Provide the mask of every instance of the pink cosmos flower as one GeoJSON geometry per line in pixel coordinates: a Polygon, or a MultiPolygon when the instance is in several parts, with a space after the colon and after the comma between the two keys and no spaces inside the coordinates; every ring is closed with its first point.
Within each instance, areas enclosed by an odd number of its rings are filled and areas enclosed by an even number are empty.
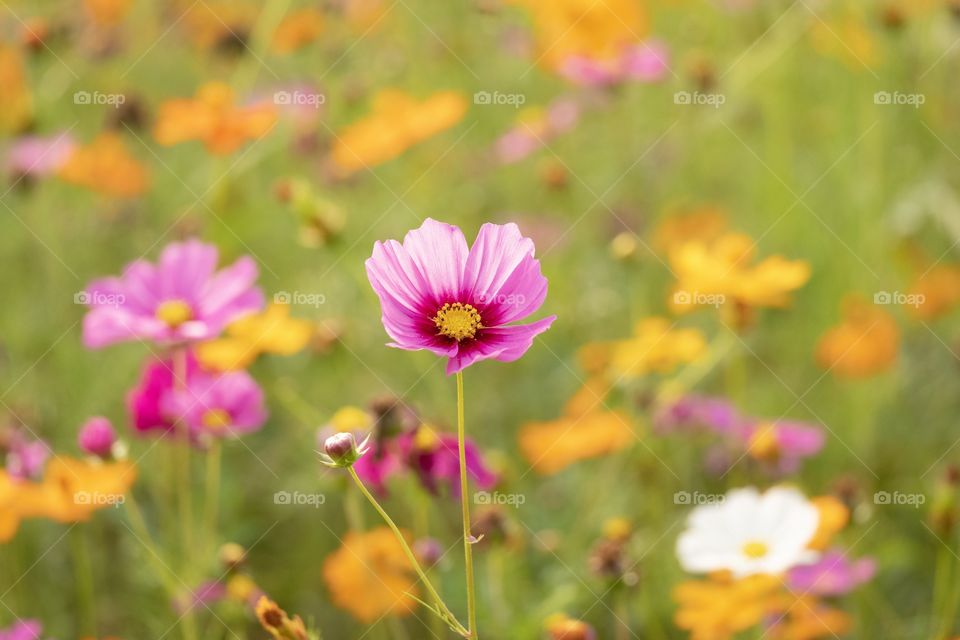
{"type": "Polygon", "coordinates": [[[258,271],[255,262],[249,257],[242,257],[232,265],[217,272],[218,252],[216,247],[196,240],[169,244],[161,254],[159,262],[155,265],[143,260],[135,261],[126,267],[121,277],[110,277],[93,282],[81,296],[83,302],[92,307],[84,319],[83,340],[87,348],[98,348],[126,340],[152,340],[163,345],[197,341],[215,337],[232,321],[242,316],[262,309],[264,302],[263,293],[254,285],[258,271]]]}
{"type": "Polygon", "coordinates": [[[17,430],[11,434],[7,449],[5,468],[10,477],[22,480],[39,478],[42,474],[46,463],[50,455],[51,450],[48,444],[42,440],[28,438],[23,431],[17,430]]]}
{"type": "Polygon", "coordinates": [[[876,571],[876,562],[870,558],[863,558],[855,561],[849,560],[844,552],[834,549],[823,554],[816,563],[794,567],[787,575],[787,581],[791,589],[803,593],[827,596],[837,596],[847,594],[860,585],[872,579],[876,571]]]}
{"type": "Polygon", "coordinates": [[[7,629],[0,629],[0,640],[39,640],[42,632],[42,626],[40,622],[36,620],[20,620],[7,629]]]}
{"type": "Polygon", "coordinates": [[[28,135],[17,139],[8,150],[6,158],[6,166],[9,171],[16,176],[44,177],[57,172],[66,162],[75,147],[75,142],[66,132],[57,135],[45,136],[28,135]]]}
{"type": "Polygon", "coordinates": [[[561,75],[578,85],[593,87],[611,86],[631,80],[649,83],[661,80],[668,70],[669,53],[661,42],[651,42],[625,47],[617,58],[610,60],[600,60],[584,56],[572,56],[566,59],[560,71],[561,75]]]}
{"type": "Polygon", "coordinates": [[[198,441],[205,437],[218,437],[241,434],[257,430],[263,425],[267,418],[262,391],[255,381],[244,371],[210,374],[201,370],[191,353],[187,358],[186,379],[180,384],[184,387],[178,390],[175,383],[173,362],[169,360],[156,360],[147,364],[139,384],[128,396],[128,407],[134,428],[141,433],[156,430],[169,434],[178,420],[185,420],[193,440],[198,441]]]}
{"type": "Polygon", "coordinates": [[[551,316],[527,325],[508,325],[537,311],[546,297],[547,282],[534,255],[534,243],[523,235],[515,224],[499,225],[487,223],[482,226],[472,248],[468,248],[464,235],[458,227],[427,218],[419,229],[408,232],[402,244],[393,240],[375,243],[372,257],[365,262],[368,277],[381,302],[383,325],[393,341],[388,345],[407,350],[429,350],[448,359],[447,374],[455,374],[479,360],[493,359],[505,362],[517,360],[529,349],[535,337],[549,328],[557,316],[551,316]]]}
{"type": "MultiPolygon", "coordinates": [[[[416,474],[424,488],[437,495],[441,487],[446,486],[454,498],[460,496],[459,453],[457,438],[452,434],[435,434],[431,432],[418,430],[376,442],[371,442],[370,451],[354,463],[353,468],[365,483],[381,494],[386,495],[386,482],[391,477],[408,469],[416,474]]],[[[476,444],[469,439],[465,439],[466,471],[480,490],[488,490],[496,485],[497,477],[487,466],[476,444]]]]}
{"type": "Polygon", "coordinates": [[[508,164],[520,161],[542,147],[551,139],[574,128],[579,121],[581,108],[575,100],[568,98],[560,98],[552,102],[540,117],[531,121],[521,121],[495,141],[494,151],[501,163],[508,164]]]}

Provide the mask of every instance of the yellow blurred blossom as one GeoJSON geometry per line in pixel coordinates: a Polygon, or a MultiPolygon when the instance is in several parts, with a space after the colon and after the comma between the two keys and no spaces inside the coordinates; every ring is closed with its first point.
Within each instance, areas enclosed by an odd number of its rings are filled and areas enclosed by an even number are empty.
{"type": "Polygon", "coordinates": [[[804,285],[811,276],[809,264],[801,260],[792,261],[776,254],[751,265],[755,252],[755,243],[749,236],[737,233],[726,233],[711,241],[693,240],[677,245],[670,253],[670,265],[678,280],[670,296],[671,308],[678,313],[684,313],[704,305],[722,306],[727,309],[739,307],[785,307],[790,304],[792,292],[804,285]]]}
{"type": "Polygon", "coordinates": [[[840,324],[827,330],[819,340],[816,350],[816,362],[839,378],[857,378],[868,377],[888,370],[896,360],[899,346],[899,330],[891,314],[877,306],[869,303],[861,296],[853,295],[845,299],[843,305],[843,319],[840,324]]]}
{"type": "Polygon", "coordinates": [[[668,319],[656,317],[650,317],[637,322],[632,338],[612,343],[611,348],[610,374],[617,379],[632,379],[651,372],[668,373],[681,364],[693,362],[706,351],[706,341],[700,331],[693,329],[674,328],[668,319]]]}
{"type": "Polygon", "coordinates": [[[832,639],[845,636],[851,629],[852,623],[849,615],[842,611],[822,605],[817,598],[807,595],[800,595],[784,592],[779,598],[777,623],[770,628],[768,635],[772,640],[814,640],[820,638],[832,639]]]}
{"type": "Polygon", "coordinates": [[[246,368],[260,355],[266,353],[282,355],[291,355],[305,348],[315,332],[314,324],[306,320],[291,318],[289,304],[273,303],[264,312],[247,316],[233,323],[227,328],[225,336],[199,345],[197,355],[200,362],[206,369],[217,371],[228,371],[246,368]]]}
{"type": "Polygon", "coordinates": [[[88,145],[76,147],[60,170],[58,175],[66,182],[87,188],[102,194],[115,197],[133,197],[143,194],[149,186],[150,180],[149,173],[146,167],[130,154],[119,135],[114,132],[103,132],[88,145]]]}
{"type": "Polygon", "coordinates": [[[819,515],[818,526],[816,531],[808,546],[815,550],[824,550],[830,545],[834,536],[848,524],[850,516],[849,510],[844,503],[835,497],[829,495],[812,498],[811,502],[818,511],[819,515]]]}
{"type": "Polygon", "coordinates": [[[355,406],[345,406],[336,411],[330,420],[328,424],[335,432],[359,432],[364,433],[369,431],[373,428],[375,421],[371,413],[355,406]]]}
{"type": "Polygon", "coordinates": [[[99,26],[112,27],[120,23],[127,15],[132,5],[132,0],[83,0],[84,9],[92,21],[99,26]]]}
{"type": "Polygon", "coordinates": [[[0,134],[12,134],[20,132],[28,123],[32,114],[32,97],[27,78],[22,57],[19,51],[13,47],[0,42],[0,85],[4,90],[4,95],[0,103],[0,134]]]}
{"type": "Polygon", "coordinates": [[[550,615],[545,622],[545,626],[550,640],[589,640],[596,637],[594,631],[589,625],[582,621],[571,618],[563,614],[558,614],[550,615]]]}
{"type": "Polygon", "coordinates": [[[97,510],[116,506],[122,502],[137,476],[136,465],[127,461],[108,463],[86,461],[57,455],[47,465],[41,482],[21,481],[10,478],[5,471],[0,470],[0,542],[5,542],[14,536],[21,520],[31,518],[42,518],[64,523],[85,521],[97,510]]]}
{"type": "Polygon", "coordinates": [[[209,82],[199,88],[195,98],[182,98],[169,100],[160,105],[154,130],[154,137],[160,145],[169,146],[192,140],[201,140],[210,153],[221,155],[232,153],[248,141],[259,139],[272,129],[277,119],[276,109],[272,105],[236,106],[234,92],[227,84],[219,82],[209,82]]]}
{"type": "Polygon", "coordinates": [[[467,108],[467,99],[463,94],[452,91],[438,92],[421,101],[399,90],[387,89],[379,92],[374,98],[371,113],[338,132],[332,151],[332,159],[337,168],[346,175],[364,168],[374,166],[395,158],[414,145],[456,125],[465,115],[467,108]]]}
{"type": "Polygon", "coordinates": [[[816,16],[811,33],[812,46],[822,55],[834,58],[842,62],[855,71],[868,71],[880,62],[881,56],[880,50],[871,31],[866,17],[860,12],[848,12],[838,17],[824,20],[816,16]]]}
{"type": "Polygon", "coordinates": [[[325,22],[323,15],[317,8],[306,7],[293,12],[284,18],[278,26],[273,36],[272,49],[274,53],[283,54],[291,53],[315,41],[323,31],[325,22]]]}
{"type": "Polygon", "coordinates": [[[675,248],[687,242],[697,240],[705,242],[711,242],[726,231],[728,222],[726,213],[718,207],[710,206],[701,206],[692,209],[670,214],[659,223],[653,235],[653,245],[656,250],[668,255],[675,248]]]}
{"type": "Polygon", "coordinates": [[[650,29],[646,7],[638,0],[512,0],[529,12],[533,21],[536,43],[539,53],[539,63],[550,69],[559,69],[570,56],[582,56],[598,60],[610,60],[618,57],[624,46],[641,41],[650,29]]]}
{"type": "Polygon", "coordinates": [[[389,614],[401,616],[411,614],[418,604],[415,598],[418,590],[412,568],[400,543],[389,528],[384,526],[365,532],[350,532],[345,535],[339,548],[326,558],[323,568],[323,578],[335,604],[350,613],[361,622],[370,624],[389,614]]]}
{"type": "Polygon", "coordinates": [[[309,636],[305,626],[299,615],[292,618],[273,601],[265,596],[261,596],[255,606],[255,614],[263,629],[269,632],[272,638],[279,640],[308,640],[309,636]]]}
{"type": "Polygon", "coordinates": [[[201,48],[208,48],[226,43],[230,43],[240,46],[248,37],[260,10],[258,6],[246,0],[205,0],[201,3],[190,0],[177,0],[177,12],[181,17],[180,22],[195,45],[201,48]]]}
{"type": "Polygon", "coordinates": [[[778,598],[782,584],[780,577],[758,574],[738,580],[719,577],[684,582],[674,588],[673,597],[679,607],[675,615],[675,622],[678,627],[691,632],[691,640],[726,640],[738,633],[756,625],[778,609],[778,598]]]}

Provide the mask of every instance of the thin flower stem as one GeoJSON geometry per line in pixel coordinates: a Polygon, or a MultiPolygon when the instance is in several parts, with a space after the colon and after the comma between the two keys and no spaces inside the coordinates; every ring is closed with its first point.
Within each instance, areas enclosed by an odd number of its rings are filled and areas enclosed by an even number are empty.
{"type": "Polygon", "coordinates": [[[365,486],[353,468],[347,467],[348,472],[362,493],[381,516],[393,532],[400,543],[405,554],[429,594],[436,604],[442,616],[455,632],[467,638],[471,638],[470,632],[461,625],[443,601],[417,560],[415,555],[406,540],[402,532],[392,519],[365,486]]]}
{"type": "MultiPolygon", "coordinates": [[[[190,452],[189,429],[185,418],[181,417],[174,423],[174,432],[178,441],[175,443],[178,453],[178,502],[184,559],[189,565],[193,550],[193,529],[190,462],[190,452]]],[[[176,393],[183,393],[187,387],[188,366],[187,359],[188,355],[185,347],[177,347],[173,352],[173,382],[176,393]]]]}
{"type": "Polygon", "coordinates": [[[476,598],[474,580],[474,573],[472,553],[473,537],[471,533],[471,523],[469,507],[469,491],[465,447],[464,402],[463,379],[462,372],[458,372],[456,376],[457,390],[457,408],[458,438],[462,515],[467,596],[469,640],[478,640],[478,634],[476,620],[476,598]]]}
{"type": "Polygon", "coordinates": [[[214,439],[207,453],[207,471],[206,486],[207,490],[206,503],[206,539],[207,550],[212,554],[216,547],[218,522],[221,470],[222,447],[219,439],[214,439]]]}

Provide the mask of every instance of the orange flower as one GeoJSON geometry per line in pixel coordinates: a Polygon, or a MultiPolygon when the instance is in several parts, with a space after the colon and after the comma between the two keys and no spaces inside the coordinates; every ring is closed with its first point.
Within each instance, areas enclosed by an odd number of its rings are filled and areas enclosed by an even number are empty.
{"type": "Polygon", "coordinates": [[[899,331],[894,319],[889,313],[874,305],[870,304],[860,296],[852,295],[845,299],[843,305],[843,321],[838,325],[827,330],[820,339],[816,349],[816,361],[822,367],[828,369],[835,375],[842,378],[858,378],[867,377],[888,370],[896,360],[899,346],[899,331]]]}
{"type": "Polygon", "coordinates": [[[201,344],[198,348],[197,355],[200,362],[206,369],[217,371],[229,371],[247,368],[261,353],[271,353],[281,355],[292,355],[305,347],[316,330],[311,321],[289,318],[289,304],[273,303],[262,313],[247,316],[233,323],[227,328],[225,337],[201,344]]]}
{"type": "Polygon", "coordinates": [[[696,240],[706,242],[711,242],[725,232],[727,227],[727,215],[721,208],[710,206],[700,206],[684,212],[668,215],[657,227],[653,236],[653,244],[658,251],[668,254],[675,248],[687,242],[696,240]]]}
{"type": "Polygon", "coordinates": [[[839,60],[855,71],[865,71],[878,64],[882,57],[873,35],[870,30],[867,18],[859,12],[848,11],[842,16],[825,21],[817,18],[811,32],[813,47],[822,55],[839,60]]]}
{"type": "Polygon", "coordinates": [[[51,460],[46,467],[42,482],[15,481],[0,469],[0,543],[9,540],[15,533],[21,520],[27,518],[44,518],[63,523],[86,521],[96,510],[119,505],[137,477],[135,464],[126,461],[110,463],[91,462],[59,456],[51,460]]]}
{"type": "Polygon", "coordinates": [[[820,496],[811,499],[811,503],[817,508],[819,515],[818,528],[808,546],[812,549],[823,550],[827,548],[835,535],[847,525],[850,516],[849,509],[838,499],[832,496],[820,496]]]}
{"type": "Polygon", "coordinates": [[[668,373],[681,364],[694,362],[706,351],[706,342],[701,332],[695,329],[672,328],[670,321],[664,318],[652,317],[639,321],[634,330],[634,337],[611,344],[610,374],[618,379],[632,379],[651,372],[668,373]]]}
{"type": "Polygon", "coordinates": [[[108,27],[116,26],[123,20],[129,11],[132,5],[132,0],[83,0],[84,8],[93,22],[99,26],[108,27]]]}
{"type": "Polygon", "coordinates": [[[286,54],[291,53],[311,43],[317,39],[324,29],[324,21],[323,14],[315,8],[306,7],[290,14],[279,24],[274,34],[272,45],[272,50],[278,54],[286,54]]]}
{"type": "Polygon", "coordinates": [[[582,56],[602,60],[612,59],[619,56],[624,46],[641,40],[647,33],[649,26],[647,13],[643,5],[636,0],[514,0],[515,4],[522,6],[530,12],[534,24],[535,38],[540,55],[539,62],[549,69],[558,69],[570,56],[582,56]]]}
{"type": "Polygon", "coordinates": [[[396,157],[412,146],[456,125],[463,117],[467,109],[467,100],[462,94],[452,91],[437,92],[421,102],[399,90],[389,89],[378,93],[374,99],[371,114],[339,131],[332,152],[332,159],[338,169],[345,174],[350,174],[363,168],[378,165],[396,157]]]}
{"type": "Polygon", "coordinates": [[[935,265],[919,276],[909,291],[909,295],[916,301],[915,305],[907,306],[907,310],[912,316],[925,321],[931,320],[950,311],[960,303],[960,265],[935,265]]]}
{"type": "Polygon", "coordinates": [[[89,145],[75,148],[60,171],[59,176],[66,182],[87,188],[108,196],[119,197],[135,197],[144,193],[150,184],[148,169],[127,151],[120,136],[113,132],[104,132],[95,138],[89,145]]]}
{"type": "Polygon", "coordinates": [[[154,130],[154,136],[161,145],[170,146],[190,140],[201,140],[209,152],[219,155],[231,154],[249,140],[259,139],[271,130],[277,120],[276,109],[271,106],[259,106],[239,107],[234,105],[235,99],[233,90],[225,83],[211,82],[200,87],[195,98],[172,99],[161,104],[154,130]]]}
{"type": "Polygon", "coordinates": [[[371,623],[388,614],[402,616],[412,613],[418,604],[416,599],[417,589],[412,568],[400,543],[389,528],[384,526],[365,532],[349,532],[344,536],[340,548],[326,558],[323,568],[323,578],[335,604],[351,613],[360,622],[371,623]]]}
{"type": "Polygon", "coordinates": [[[788,593],[782,593],[779,608],[784,612],[776,624],[770,629],[769,638],[776,640],[814,640],[818,638],[836,638],[846,635],[850,630],[852,625],[849,615],[841,611],[822,605],[815,597],[788,593]]]}
{"type": "Polygon", "coordinates": [[[0,85],[4,90],[4,95],[0,103],[0,133],[9,134],[20,132],[28,123],[32,114],[32,98],[27,79],[22,57],[18,50],[13,47],[0,43],[0,85]]]}
{"type": "Polygon", "coordinates": [[[519,444],[523,456],[538,473],[547,475],[556,473],[576,462],[609,454],[630,446],[636,439],[636,430],[629,415],[619,411],[611,411],[603,409],[603,402],[609,392],[609,386],[603,378],[597,377],[590,379],[568,402],[561,417],[552,421],[527,423],[520,429],[519,444]]]}
{"type": "Polygon", "coordinates": [[[678,627],[690,632],[692,640],[727,640],[735,634],[748,629],[759,623],[768,615],[776,612],[782,606],[779,598],[782,583],[777,576],[758,574],[738,580],[720,577],[703,580],[695,580],[682,583],[673,589],[673,598],[680,606],[675,615],[675,622],[678,627]]]}
{"type": "Polygon", "coordinates": [[[237,44],[244,43],[250,32],[260,10],[257,6],[245,0],[205,0],[201,3],[190,0],[178,0],[177,14],[183,16],[181,21],[194,44],[203,49],[226,43],[237,44]]]}

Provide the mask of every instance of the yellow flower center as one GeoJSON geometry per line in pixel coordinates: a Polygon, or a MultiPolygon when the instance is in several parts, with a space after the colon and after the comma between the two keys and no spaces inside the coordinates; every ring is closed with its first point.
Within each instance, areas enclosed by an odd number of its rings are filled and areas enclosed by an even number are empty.
{"type": "Polygon", "coordinates": [[[439,334],[460,341],[474,338],[477,330],[482,328],[480,313],[471,305],[457,302],[444,304],[433,319],[439,334]]]}
{"type": "Polygon", "coordinates": [[[758,559],[766,556],[768,552],[768,548],[765,543],[758,541],[750,541],[743,546],[742,551],[746,556],[752,559],[758,559]]]}
{"type": "Polygon", "coordinates": [[[212,409],[206,411],[202,417],[202,423],[204,427],[214,431],[219,431],[227,427],[232,423],[232,419],[230,415],[226,410],[220,409],[212,409]]]}
{"type": "Polygon", "coordinates": [[[175,328],[188,321],[193,318],[193,313],[191,307],[185,302],[181,300],[170,300],[164,302],[156,309],[155,316],[160,320],[164,322],[171,328],[175,328]]]}
{"type": "Polygon", "coordinates": [[[748,453],[756,459],[773,461],[777,459],[779,452],[779,444],[777,438],[776,427],[772,424],[765,424],[759,426],[755,433],[751,436],[748,448],[748,453]]]}
{"type": "Polygon", "coordinates": [[[417,430],[414,437],[414,443],[417,450],[422,451],[432,451],[439,445],[440,441],[439,437],[431,426],[423,423],[417,430]]]}

